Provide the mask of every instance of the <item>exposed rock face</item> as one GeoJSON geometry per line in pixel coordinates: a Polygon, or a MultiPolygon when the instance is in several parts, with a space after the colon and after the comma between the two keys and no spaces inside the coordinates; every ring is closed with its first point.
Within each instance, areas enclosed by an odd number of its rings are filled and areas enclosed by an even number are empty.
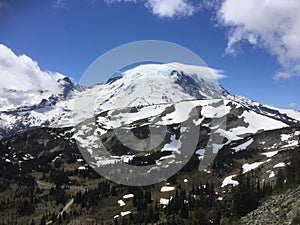
{"type": "Polygon", "coordinates": [[[298,188],[286,191],[285,193],[272,196],[267,200],[256,210],[247,214],[246,216],[241,218],[240,223],[242,225],[299,225],[300,209],[300,185],[298,188]]]}

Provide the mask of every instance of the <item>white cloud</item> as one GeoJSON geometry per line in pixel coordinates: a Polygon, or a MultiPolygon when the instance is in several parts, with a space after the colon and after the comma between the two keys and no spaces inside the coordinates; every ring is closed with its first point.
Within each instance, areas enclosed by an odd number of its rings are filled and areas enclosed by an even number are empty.
{"type": "Polygon", "coordinates": [[[278,62],[283,68],[274,75],[274,79],[287,79],[296,76],[300,76],[300,0],[249,0],[245,1],[237,0],[224,0],[218,11],[218,18],[220,23],[230,28],[226,52],[230,54],[236,54],[242,42],[246,41],[255,46],[261,47],[265,49],[271,54],[277,57],[278,62]]]}
{"type": "Polygon", "coordinates": [[[53,4],[52,5],[53,8],[60,9],[66,9],[67,11],[68,8],[66,6],[65,0],[55,0],[53,4]]]}
{"type": "Polygon", "coordinates": [[[216,69],[206,66],[190,65],[178,63],[173,63],[169,64],[171,65],[178,68],[183,71],[191,75],[195,75],[198,74],[199,78],[203,78],[210,81],[216,82],[221,79],[226,78],[226,75],[225,75],[223,70],[216,69]]]}
{"type": "Polygon", "coordinates": [[[59,91],[58,87],[57,80],[65,76],[59,73],[46,72],[41,70],[37,62],[32,60],[29,56],[23,55],[18,56],[8,48],[4,45],[0,44],[0,91],[4,91],[4,89],[12,89],[21,91],[36,90],[44,90],[59,91]]]}
{"type": "Polygon", "coordinates": [[[190,16],[194,14],[195,10],[194,6],[190,3],[184,0],[148,0],[145,4],[146,7],[150,9],[153,14],[159,17],[169,17],[169,18],[186,16],[190,16]]]}
{"type": "Polygon", "coordinates": [[[192,1],[184,0],[144,0],[139,1],[135,0],[105,0],[105,2],[109,4],[113,3],[130,2],[139,3],[143,3],[146,8],[150,10],[152,14],[158,17],[163,18],[172,18],[179,17],[192,16],[196,11],[196,7],[190,2],[192,1]]]}

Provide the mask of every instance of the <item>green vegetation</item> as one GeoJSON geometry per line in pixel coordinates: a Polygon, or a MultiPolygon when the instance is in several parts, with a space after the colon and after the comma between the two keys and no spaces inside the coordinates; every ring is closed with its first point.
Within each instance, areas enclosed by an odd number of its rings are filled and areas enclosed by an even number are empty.
{"type": "MultiPolygon", "coordinates": [[[[237,160],[253,157],[260,150],[244,151],[234,154],[228,149],[220,152],[214,163],[210,174],[198,171],[199,159],[194,155],[186,166],[177,174],[165,181],[176,188],[168,193],[161,193],[160,189],[166,182],[145,187],[128,187],[108,181],[96,173],[81,160],[81,155],[74,142],[60,138],[58,134],[66,131],[62,130],[53,130],[39,129],[0,142],[0,225],[23,224],[49,224],[65,224],[78,222],[78,224],[102,224],[106,225],[147,224],[167,225],[182,224],[192,225],[225,224],[237,224],[240,217],[257,208],[264,199],[275,193],[280,193],[290,188],[300,185],[300,149],[291,150],[289,154],[289,164],[278,172],[276,182],[272,183],[263,182],[256,172],[251,172],[244,174],[240,173],[235,179],[239,182],[238,186],[227,188],[221,202],[216,192],[220,190],[220,182],[224,175],[234,170],[239,164],[237,160]],[[126,206],[119,206],[118,202],[124,195],[129,193],[133,194],[134,198],[124,199],[126,206]],[[170,200],[168,205],[160,205],[160,198],[166,198],[170,200]],[[132,213],[122,217],[120,213],[128,210],[132,213]],[[85,166],[87,169],[79,170],[79,166],[85,166]],[[183,182],[184,178],[188,178],[189,182],[183,182]]],[[[162,156],[159,155],[147,160],[150,161],[162,156]]],[[[298,224],[299,218],[295,218],[294,224],[298,224]]],[[[137,157],[134,164],[140,164],[137,157]]],[[[145,160],[142,156],[140,160],[145,160]]]]}

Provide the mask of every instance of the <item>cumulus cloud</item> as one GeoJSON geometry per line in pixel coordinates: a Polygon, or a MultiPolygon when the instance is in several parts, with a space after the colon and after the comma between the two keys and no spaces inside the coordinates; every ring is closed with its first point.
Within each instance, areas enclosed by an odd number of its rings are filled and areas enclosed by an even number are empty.
{"type": "Polygon", "coordinates": [[[148,0],[145,5],[146,7],[150,9],[153,14],[158,16],[159,17],[167,17],[172,18],[176,16],[180,17],[183,16],[190,16],[194,14],[195,10],[194,6],[186,1],[184,0],[148,0]]]}
{"type": "Polygon", "coordinates": [[[109,4],[117,2],[118,3],[122,2],[126,2],[143,3],[146,8],[150,10],[152,14],[158,17],[163,18],[167,18],[182,17],[189,16],[193,15],[196,11],[196,7],[190,2],[192,1],[184,0],[143,0],[139,1],[135,0],[105,0],[105,2],[109,4]]]}
{"type": "Polygon", "coordinates": [[[277,57],[278,63],[282,66],[281,70],[276,73],[273,78],[277,80],[280,79],[287,79],[296,76],[300,76],[300,0],[249,0],[245,1],[237,0],[224,0],[218,10],[218,18],[220,23],[230,28],[226,52],[230,54],[236,54],[238,51],[241,44],[246,41],[252,45],[264,48],[271,54],[277,57]]]}
{"type": "Polygon", "coordinates": [[[64,77],[62,74],[43,71],[39,67],[37,62],[32,60],[31,58],[25,55],[21,55],[17,56],[12,50],[8,48],[4,45],[0,44],[0,91],[5,91],[5,89],[12,89],[20,91],[37,90],[50,90],[55,92],[59,90],[57,80],[64,77]]]}

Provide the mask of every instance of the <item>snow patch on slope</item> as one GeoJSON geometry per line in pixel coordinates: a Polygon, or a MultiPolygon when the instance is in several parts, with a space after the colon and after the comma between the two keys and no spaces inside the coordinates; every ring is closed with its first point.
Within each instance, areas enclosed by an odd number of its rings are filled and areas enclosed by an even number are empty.
{"type": "Polygon", "coordinates": [[[233,148],[235,151],[240,151],[245,149],[250,145],[252,144],[254,140],[253,139],[252,137],[251,139],[242,144],[238,146],[233,148]]]}
{"type": "Polygon", "coordinates": [[[248,172],[257,168],[261,165],[265,163],[267,161],[262,161],[264,162],[255,162],[251,164],[249,164],[247,163],[242,166],[243,170],[243,174],[248,172]]]}
{"type": "Polygon", "coordinates": [[[241,126],[231,129],[232,133],[238,135],[242,133],[256,133],[259,131],[271,130],[276,129],[287,127],[288,127],[288,125],[282,122],[259,114],[253,111],[245,111],[241,116],[248,125],[248,127],[241,126]]]}
{"type": "Polygon", "coordinates": [[[236,177],[236,175],[232,175],[227,177],[223,180],[221,187],[223,187],[221,188],[228,186],[226,185],[231,185],[235,186],[239,184],[239,182],[232,179],[235,177],[236,177]]]}
{"type": "Polygon", "coordinates": [[[274,156],[278,154],[278,151],[272,151],[270,152],[266,152],[261,154],[264,155],[268,158],[272,158],[274,156]]]}

